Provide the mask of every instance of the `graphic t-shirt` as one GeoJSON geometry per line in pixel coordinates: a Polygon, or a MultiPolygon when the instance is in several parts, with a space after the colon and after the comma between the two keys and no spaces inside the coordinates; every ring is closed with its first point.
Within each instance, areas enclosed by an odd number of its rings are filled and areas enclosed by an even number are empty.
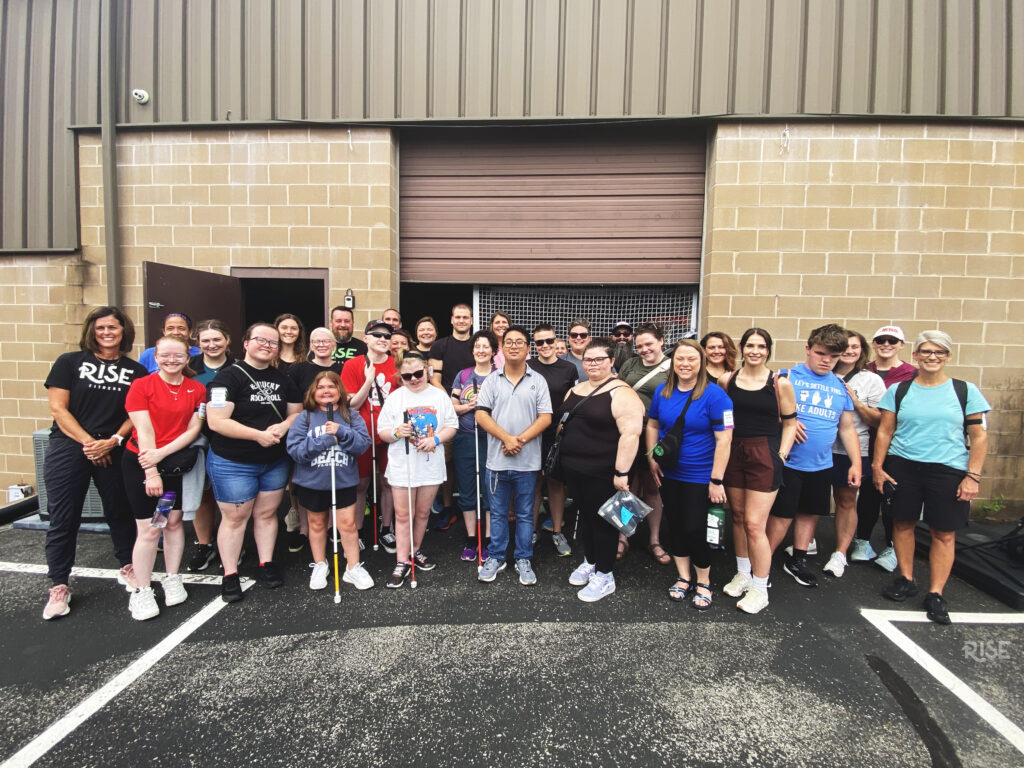
{"type": "MultiPolygon", "coordinates": [[[[867,370],[862,370],[850,379],[849,385],[860,402],[869,407],[877,407],[885,391],[885,385],[879,375],[867,370]]],[[[853,417],[860,445],[860,453],[862,457],[868,456],[870,432],[870,428],[854,409],[853,417]]],[[[832,449],[833,453],[845,455],[846,451],[841,441],[837,438],[832,449]]]]}
{"type": "Polygon", "coordinates": [[[804,443],[794,443],[786,463],[788,467],[803,471],[817,471],[832,468],[832,447],[837,437],[839,420],[843,411],[853,411],[853,405],[843,381],[832,372],[822,375],[812,372],[802,363],[789,370],[788,375],[795,391],[797,420],[806,428],[807,438],[804,443]]]}
{"type": "Polygon", "coordinates": [[[354,357],[366,354],[367,350],[367,346],[362,340],[351,338],[348,341],[336,343],[336,348],[332,355],[333,360],[344,362],[354,357]]]}
{"type": "MultiPolygon", "coordinates": [[[[966,470],[969,452],[965,444],[963,431],[965,414],[957,397],[951,379],[936,387],[923,387],[915,379],[900,404],[895,431],[889,449],[889,453],[914,461],[943,464],[960,470],[966,470]]],[[[968,393],[966,414],[987,413],[991,407],[975,385],[967,382],[968,393]]],[[[895,395],[897,386],[893,385],[884,393],[878,408],[895,413],[895,395]]]]}
{"type": "MultiPolygon", "coordinates": [[[[377,425],[382,432],[390,432],[403,423],[405,413],[417,436],[434,436],[444,427],[458,428],[458,420],[449,396],[436,387],[429,386],[417,393],[406,387],[400,387],[392,392],[381,409],[377,425]]],[[[418,452],[413,444],[408,445],[408,460],[406,454],[407,440],[401,439],[389,444],[386,478],[393,487],[416,487],[442,484],[447,479],[443,446],[433,452],[418,452]],[[411,485],[409,474],[411,466],[411,485]]]]}
{"type": "MultiPolygon", "coordinates": [[[[733,428],[732,401],[718,385],[709,382],[700,398],[692,401],[685,415],[679,459],[675,468],[663,471],[666,476],[682,482],[706,483],[710,482],[716,444],[715,432],[733,428]]],[[[656,388],[649,411],[649,418],[658,421],[660,439],[673,427],[682,412],[690,392],[680,392],[676,387],[668,399],[661,396],[666,384],[661,384],[656,388]]]]}
{"type": "MultiPolygon", "coordinates": [[[[393,358],[388,355],[383,362],[374,363],[374,379],[366,399],[358,410],[369,431],[371,427],[371,400],[373,408],[373,423],[371,432],[377,445],[383,443],[376,428],[382,406],[391,392],[398,388],[398,377],[393,358]]],[[[345,363],[341,376],[342,382],[347,392],[351,394],[359,390],[365,382],[366,355],[351,359],[345,363]]]]}
{"type": "MultiPolygon", "coordinates": [[[[134,380],[127,394],[125,406],[128,412],[147,411],[154,430],[156,448],[162,448],[185,432],[193,415],[205,401],[206,392],[204,386],[193,379],[186,378],[178,385],[167,384],[157,373],[134,380]]],[[[133,427],[131,436],[124,446],[133,453],[139,453],[138,430],[133,427]]]]}
{"type": "MultiPolygon", "coordinates": [[[[230,418],[245,426],[259,430],[263,430],[286,419],[289,403],[301,404],[302,397],[293,382],[272,366],[262,369],[255,368],[242,360],[218,373],[207,389],[207,416],[230,403],[234,406],[230,418]]],[[[210,429],[211,450],[222,458],[241,463],[263,464],[275,462],[286,455],[286,446],[284,438],[280,443],[267,447],[260,446],[255,440],[231,438],[210,429]]]]}
{"type": "MultiPolygon", "coordinates": [[[[489,374],[479,374],[475,372],[475,366],[461,370],[456,376],[452,386],[451,395],[462,405],[468,404],[472,399],[474,395],[478,395],[480,387],[489,374]]],[[[458,416],[459,420],[459,426],[458,431],[462,433],[473,434],[475,430],[475,416],[474,409],[468,411],[458,416]]],[[[492,371],[496,370],[492,364],[492,371]]]]}
{"type": "MultiPolygon", "coordinates": [[[[69,394],[68,410],[82,428],[95,439],[108,439],[126,420],[125,398],[131,384],[136,379],[147,375],[144,366],[124,356],[116,360],[104,360],[87,351],[63,353],[56,360],[45,381],[44,386],[67,390],[69,394]]],[[[65,436],[54,420],[50,434],[51,438],[65,436]]]]}

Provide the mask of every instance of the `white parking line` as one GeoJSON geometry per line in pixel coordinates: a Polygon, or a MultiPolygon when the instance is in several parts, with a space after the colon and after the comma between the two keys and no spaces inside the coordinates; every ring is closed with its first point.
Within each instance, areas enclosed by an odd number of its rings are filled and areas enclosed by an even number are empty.
{"type": "MultiPolygon", "coordinates": [[[[920,623],[928,621],[925,612],[909,612],[889,610],[861,609],[861,614],[885,636],[981,717],[1020,752],[1024,754],[1024,731],[1006,717],[902,632],[894,626],[894,622],[920,623]]],[[[957,613],[950,613],[951,620],[957,624],[1024,624],[1024,615],[1018,614],[957,613]]]]}
{"type": "MultiPolygon", "coordinates": [[[[24,768],[33,764],[120,693],[137,680],[169,653],[227,605],[218,595],[177,628],[159,643],[52,724],[42,733],[1,764],[0,768],[24,768]]],[[[43,574],[47,572],[46,566],[5,562],[0,562],[0,571],[43,574]]],[[[118,570],[110,569],[74,568],[72,572],[73,576],[117,579],[118,570]]],[[[219,576],[182,576],[188,583],[219,584],[221,580],[219,576]]],[[[243,592],[252,587],[254,582],[248,578],[242,581],[243,592]]]]}
{"type": "MultiPolygon", "coordinates": [[[[0,571],[41,575],[47,574],[49,568],[44,564],[31,564],[0,561],[0,571]]],[[[74,567],[71,572],[72,577],[89,578],[116,579],[120,572],[116,569],[105,569],[81,567],[74,567]]],[[[220,585],[222,580],[221,576],[182,573],[182,582],[190,584],[220,585]]],[[[161,572],[154,572],[152,576],[153,580],[159,580],[167,574],[161,572]]]]}

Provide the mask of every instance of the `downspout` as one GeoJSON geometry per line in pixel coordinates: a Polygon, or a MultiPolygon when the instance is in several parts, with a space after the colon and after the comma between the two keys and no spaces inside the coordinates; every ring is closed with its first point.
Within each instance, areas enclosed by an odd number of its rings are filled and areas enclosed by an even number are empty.
{"type": "Polygon", "coordinates": [[[101,57],[101,153],[104,206],[104,222],[108,305],[120,308],[122,295],[116,155],[117,86],[117,0],[102,0],[101,57]]]}

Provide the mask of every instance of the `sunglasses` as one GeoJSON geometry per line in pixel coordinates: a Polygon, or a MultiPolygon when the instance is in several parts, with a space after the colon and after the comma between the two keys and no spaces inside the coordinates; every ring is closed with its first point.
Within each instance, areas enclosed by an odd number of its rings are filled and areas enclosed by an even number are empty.
{"type": "Polygon", "coordinates": [[[589,332],[571,332],[568,334],[571,338],[578,339],[589,338],[590,334],[589,332]]]}
{"type": "Polygon", "coordinates": [[[425,369],[421,369],[410,373],[404,373],[400,374],[402,380],[408,382],[413,380],[417,380],[422,379],[425,373],[425,369]]]}
{"type": "Polygon", "coordinates": [[[380,339],[390,339],[393,334],[381,332],[372,332],[366,335],[374,337],[380,339]]]}
{"type": "Polygon", "coordinates": [[[879,344],[884,345],[895,345],[899,343],[899,339],[892,337],[884,336],[886,337],[877,337],[874,341],[879,344]]]}
{"type": "Polygon", "coordinates": [[[537,347],[552,345],[556,344],[557,339],[553,338],[548,339],[535,339],[534,342],[537,347]]]}
{"type": "Polygon", "coordinates": [[[631,337],[632,333],[628,331],[617,331],[612,333],[612,338],[626,338],[631,337]]]}

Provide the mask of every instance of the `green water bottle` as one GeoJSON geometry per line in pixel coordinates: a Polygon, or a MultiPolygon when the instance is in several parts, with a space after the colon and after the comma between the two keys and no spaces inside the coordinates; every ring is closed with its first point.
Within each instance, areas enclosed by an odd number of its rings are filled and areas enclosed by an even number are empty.
{"type": "Polygon", "coordinates": [[[724,549],[725,513],[724,509],[717,505],[713,505],[708,509],[707,522],[707,542],[710,549],[717,550],[724,549]]]}

